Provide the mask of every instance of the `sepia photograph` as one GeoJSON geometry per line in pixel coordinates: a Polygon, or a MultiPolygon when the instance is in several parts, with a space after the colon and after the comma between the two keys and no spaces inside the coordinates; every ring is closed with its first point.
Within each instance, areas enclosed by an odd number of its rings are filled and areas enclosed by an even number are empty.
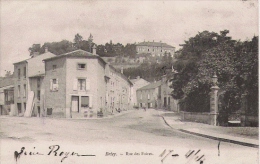
{"type": "Polygon", "coordinates": [[[90,0],[47,0],[0,0],[0,164],[7,164],[134,164],[259,164],[259,68],[258,64],[259,44],[259,2],[255,0],[191,0],[187,1],[169,0],[124,0],[120,1],[90,0]]]}

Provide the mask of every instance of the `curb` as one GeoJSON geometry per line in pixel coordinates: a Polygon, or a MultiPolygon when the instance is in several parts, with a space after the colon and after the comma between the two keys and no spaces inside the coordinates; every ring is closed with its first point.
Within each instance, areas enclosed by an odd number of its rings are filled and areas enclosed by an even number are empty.
{"type": "MultiPolygon", "coordinates": [[[[193,132],[187,130],[181,129],[176,129],[176,130],[186,133],[202,137],[212,139],[214,140],[226,142],[240,145],[245,146],[256,148],[259,148],[259,145],[254,144],[250,143],[243,142],[234,140],[228,139],[217,137],[212,136],[199,133],[193,132]]],[[[166,124],[167,125],[173,129],[175,129],[169,125],[163,116],[162,117],[163,119],[166,124]]]]}
{"type": "Polygon", "coordinates": [[[259,148],[259,145],[248,143],[234,140],[222,138],[212,136],[198,133],[189,131],[182,129],[178,129],[179,131],[195,135],[207,138],[216,140],[226,142],[240,145],[245,146],[256,148],[259,148]]]}

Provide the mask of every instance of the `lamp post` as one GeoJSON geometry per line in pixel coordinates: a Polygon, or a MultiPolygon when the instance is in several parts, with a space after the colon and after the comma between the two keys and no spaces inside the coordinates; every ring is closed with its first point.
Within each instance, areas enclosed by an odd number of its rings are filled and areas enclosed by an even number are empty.
{"type": "Polygon", "coordinates": [[[219,87],[217,86],[218,78],[215,72],[214,75],[211,77],[212,81],[214,84],[211,88],[210,99],[210,124],[216,126],[217,126],[217,122],[218,110],[218,95],[219,87]]]}

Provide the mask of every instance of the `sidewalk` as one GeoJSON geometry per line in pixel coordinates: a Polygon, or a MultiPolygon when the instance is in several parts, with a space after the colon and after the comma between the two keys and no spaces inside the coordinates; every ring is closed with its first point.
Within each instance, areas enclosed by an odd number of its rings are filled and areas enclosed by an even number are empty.
{"type": "Polygon", "coordinates": [[[214,126],[200,123],[192,122],[182,122],[178,113],[171,112],[169,111],[165,111],[159,110],[158,113],[164,120],[167,125],[174,129],[178,130],[182,132],[191,134],[203,137],[221,141],[226,142],[228,142],[245,146],[259,148],[258,127],[228,127],[214,126]]]}

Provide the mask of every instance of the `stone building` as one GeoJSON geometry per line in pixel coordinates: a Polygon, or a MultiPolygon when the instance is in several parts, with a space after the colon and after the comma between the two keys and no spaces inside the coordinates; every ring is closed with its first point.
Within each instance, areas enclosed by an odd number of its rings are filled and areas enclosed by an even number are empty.
{"type": "Polygon", "coordinates": [[[171,92],[174,90],[170,87],[171,84],[170,79],[167,78],[167,75],[163,75],[161,79],[161,85],[159,91],[160,92],[159,94],[158,107],[162,109],[168,110],[170,111],[179,112],[178,100],[176,100],[171,96],[171,92]]]}
{"type": "Polygon", "coordinates": [[[141,76],[137,76],[135,79],[131,79],[131,81],[133,84],[133,90],[132,94],[133,93],[132,98],[133,102],[132,100],[134,106],[138,106],[137,99],[137,90],[151,83],[149,83],[149,82],[141,78],[139,77],[141,76]]]}
{"type": "Polygon", "coordinates": [[[148,42],[150,41],[146,42],[145,41],[137,44],[136,45],[136,50],[138,54],[142,54],[142,53],[146,54],[150,53],[153,56],[163,56],[165,53],[170,54],[171,54],[172,57],[174,57],[175,49],[176,48],[172,46],[165,43],[159,42],[148,42]]]}
{"type": "Polygon", "coordinates": [[[147,85],[137,90],[136,95],[137,93],[137,101],[139,105],[139,107],[153,108],[157,108],[158,104],[158,99],[160,92],[159,93],[159,88],[161,84],[161,81],[159,81],[147,85]]]}
{"type": "Polygon", "coordinates": [[[11,77],[0,78],[0,115],[7,115],[12,114],[12,112],[14,109],[14,85],[13,78],[11,77]]]}
{"type": "Polygon", "coordinates": [[[39,116],[43,113],[40,112],[44,109],[43,103],[44,97],[44,88],[42,84],[44,78],[45,72],[45,66],[42,60],[52,57],[57,56],[47,51],[49,50],[46,48],[44,54],[34,53],[31,58],[15,63],[14,64],[14,100],[15,108],[13,114],[13,115],[26,116],[39,116]]]}
{"type": "Polygon", "coordinates": [[[78,117],[96,117],[100,114],[105,115],[116,113],[125,110],[132,109],[131,100],[131,91],[132,83],[121,72],[117,72],[116,69],[107,63],[100,57],[96,53],[95,48],[92,53],[87,52],[82,50],[78,50],[57,56],[50,58],[44,60],[46,72],[44,77],[45,99],[45,105],[47,109],[53,111],[46,114],[50,116],[73,118],[78,117]]]}

